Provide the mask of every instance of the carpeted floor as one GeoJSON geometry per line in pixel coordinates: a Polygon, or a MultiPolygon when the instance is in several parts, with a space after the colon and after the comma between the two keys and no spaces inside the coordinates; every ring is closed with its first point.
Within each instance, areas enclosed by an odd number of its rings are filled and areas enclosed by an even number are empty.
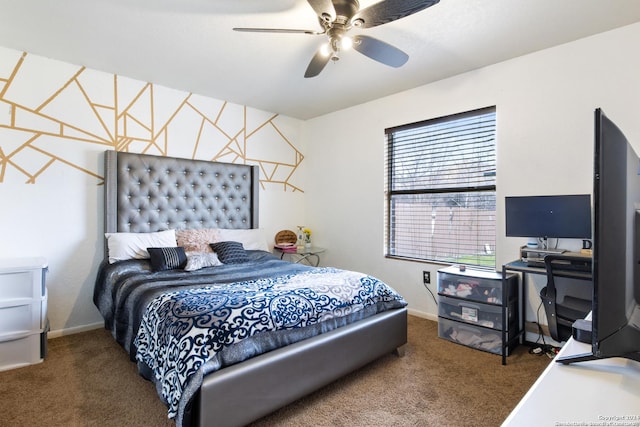
{"type": "MultiPolygon", "coordinates": [[[[499,356],[475,350],[437,338],[437,322],[409,316],[409,340],[404,357],[389,355],[254,423],[251,427],[282,426],[499,426],[551,360],[547,356],[529,355],[527,347],[521,346],[508,358],[506,367],[501,365],[499,356]]],[[[140,377],[134,364],[105,330],[96,330],[50,340],[48,357],[43,363],[0,373],[0,426],[170,426],[175,424],[166,418],[166,409],[157,396],[153,385],[140,377]]]]}

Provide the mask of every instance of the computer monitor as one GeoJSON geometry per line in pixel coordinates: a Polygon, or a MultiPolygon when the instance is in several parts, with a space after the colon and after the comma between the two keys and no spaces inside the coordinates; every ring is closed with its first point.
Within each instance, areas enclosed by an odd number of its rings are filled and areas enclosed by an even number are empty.
{"type": "Polygon", "coordinates": [[[640,212],[640,160],[621,130],[598,108],[595,112],[595,147],[593,183],[594,202],[593,279],[592,332],[592,353],[557,358],[557,362],[566,364],[604,358],[621,357],[640,361],[640,212]]]}
{"type": "Polygon", "coordinates": [[[556,238],[591,239],[591,199],[589,194],[580,194],[576,195],[554,195],[505,197],[506,237],[522,237],[543,239],[556,238]]]}

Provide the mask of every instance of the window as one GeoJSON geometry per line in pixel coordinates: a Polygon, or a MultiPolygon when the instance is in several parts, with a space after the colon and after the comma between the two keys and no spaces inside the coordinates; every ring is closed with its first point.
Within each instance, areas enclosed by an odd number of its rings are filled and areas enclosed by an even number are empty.
{"type": "Polygon", "coordinates": [[[386,129],[387,142],[386,179],[386,233],[385,256],[438,262],[455,263],[495,268],[496,161],[496,118],[495,107],[491,107],[407,125],[386,129]]]}

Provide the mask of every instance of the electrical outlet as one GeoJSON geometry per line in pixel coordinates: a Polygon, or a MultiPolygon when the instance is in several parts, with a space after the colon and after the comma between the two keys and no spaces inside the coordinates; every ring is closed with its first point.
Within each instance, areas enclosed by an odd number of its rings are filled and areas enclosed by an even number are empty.
{"type": "Polygon", "coordinates": [[[423,271],[423,282],[426,286],[426,284],[430,284],[431,281],[430,276],[430,272],[428,271],[423,271]]]}

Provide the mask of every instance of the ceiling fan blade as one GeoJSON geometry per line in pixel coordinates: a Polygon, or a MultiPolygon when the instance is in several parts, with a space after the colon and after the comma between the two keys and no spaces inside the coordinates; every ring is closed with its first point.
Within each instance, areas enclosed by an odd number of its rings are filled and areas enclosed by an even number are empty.
{"type": "Polygon", "coordinates": [[[304,77],[308,78],[317,76],[325,67],[330,60],[332,55],[327,55],[324,53],[322,48],[320,48],[313,57],[306,70],[304,77]]]}
{"type": "Polygon", "coordinates": [[[408,61],[409,57],[405,52],[391,45],[377,39],[368,36],[358,35],[353,38],[353,48],[357,51],[368,57],[386,65],[397,68],[403,65],[408,61]]]}
{"type": "Polygon", "coordinates": [[[323,18],[329,22],[333,21],[335,19],[336,15],[335,9],[332,0],[308,0],[308,2],[318,16],[318,17],[323,18]]]}
{"type": "Polygon", "coordinates": [[[232,29],[235,31],[244,32],[276,33],[287,33],[302,34],[317,35],[321,35],[325,33],[325,31],[321,31],[298,29],[287,29],[265,28],[247,28],[237,27],[232,29]]]}
{"type": "Polygon", "coordinates": [[[368,28],[373,27],[394,21],[405,17],[437,4],[439,0],[384,0],[361,10],[353,17],[352,22],[354,26],[358,26],[362,28],[368,28]]]}

